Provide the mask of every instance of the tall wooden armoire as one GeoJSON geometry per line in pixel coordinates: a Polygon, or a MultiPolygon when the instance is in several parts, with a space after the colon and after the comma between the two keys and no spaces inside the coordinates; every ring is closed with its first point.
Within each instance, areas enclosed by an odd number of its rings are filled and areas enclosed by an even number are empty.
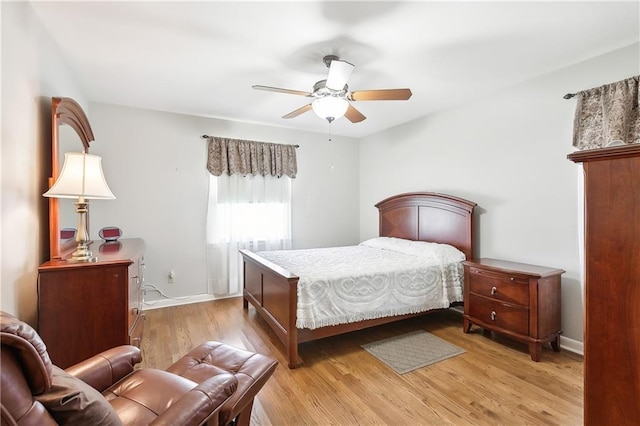
{"type": "Polygon", "coordinates": [[[585,243],[586,293],[584,345],[584,425],[640,425],[640,143],[623,146],[576,152],[567,156],[570,160],[583,164],[585,180],[585,243]]]}

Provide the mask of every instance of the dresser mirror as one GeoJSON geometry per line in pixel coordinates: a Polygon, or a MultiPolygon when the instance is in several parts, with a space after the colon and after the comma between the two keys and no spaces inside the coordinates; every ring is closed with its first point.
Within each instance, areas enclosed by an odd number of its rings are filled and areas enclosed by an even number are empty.
{"type": "MultiPolygon", "coordinates": [[[[81,106],[71,98],[53,97],[51,104],[52,123],[51,142],[51,176],[49,180],[49,188],[57,179],[61,170],[65,152],[88,152],[90,143],[94,138],[89,121],[81,106]]],[[[74,205],[70,201],[51,197],[49,201],[50,260],[61,259],[63,254],[76,246],[73,231],[77,226],[77,216],[74,205]]]]}

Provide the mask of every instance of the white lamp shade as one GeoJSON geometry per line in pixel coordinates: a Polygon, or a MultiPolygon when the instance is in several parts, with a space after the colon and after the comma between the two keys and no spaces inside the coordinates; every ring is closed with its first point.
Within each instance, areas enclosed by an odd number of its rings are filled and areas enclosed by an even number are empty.
{"type": "Polygon", "coordinates": [[[349,103],[346,99],[333,96],[326,96],[312,101],[312,109],[319,117],[331,121],[343,117],[349,107],[349,103]]]}
{"type": "Polygon", "coordinates": [[[43,195],[47,197],[62,198],[78,198],[82,197],[86,199],[116,199],[108,186],[105,180],[101,164],[101,157],[84,153],[66,152],[64,162],[60,175],[52,187],[43,195]]]}

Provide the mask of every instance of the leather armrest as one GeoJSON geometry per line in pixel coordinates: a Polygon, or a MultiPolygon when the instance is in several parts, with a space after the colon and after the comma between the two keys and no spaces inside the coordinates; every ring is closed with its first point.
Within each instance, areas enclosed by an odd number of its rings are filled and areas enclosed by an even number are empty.
{"type": "Polygon", "coordinates": [[[233,394],[237,388],[238,383],[236,377],[231,374],[224,373],[212,377],[204,381],[184,395],[154,420],[151,424],[155,426],[165,425],[170,426],[179,424],[186,426],[202,424],[209,419],[209,425],[218,425],[218,413],[221,407],[233,394]]]}
{"type": "Polygon", "coordinates": [[[141,362],[142,358],[140,349],[134,346],[128,345],[124,345],[110,349],[72,366],[65,369],[66,372],[80,379],[99,391],[102,392],[113,384],[133,371],[135,364],[141,362]]]}

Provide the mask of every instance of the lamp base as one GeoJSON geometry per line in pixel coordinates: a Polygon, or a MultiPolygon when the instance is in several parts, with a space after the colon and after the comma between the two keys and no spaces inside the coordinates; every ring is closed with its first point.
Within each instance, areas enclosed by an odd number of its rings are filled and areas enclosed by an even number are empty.
{"type": "Polygon", "coordinates": [[[97,262],[97,256],[93,256],[92,253],[88,248],[87,244],[78,244],[77,249],[72,253],[71,257],[66,260],[69,262],[75,263],[86,262],[97,262]]]}
{"type": "Polygon", "coordinates": [[[93,262],[97,261],[97,257],[94,257],[88,247],[91,242],[86,227],[86,216],[88,209],[88,204],[82,196],[81,196],[76,204],[76,211],[78,214],[78,231],[76,236],[77,248],[66,261],[79,263],[82,262],[93,262]]]}

